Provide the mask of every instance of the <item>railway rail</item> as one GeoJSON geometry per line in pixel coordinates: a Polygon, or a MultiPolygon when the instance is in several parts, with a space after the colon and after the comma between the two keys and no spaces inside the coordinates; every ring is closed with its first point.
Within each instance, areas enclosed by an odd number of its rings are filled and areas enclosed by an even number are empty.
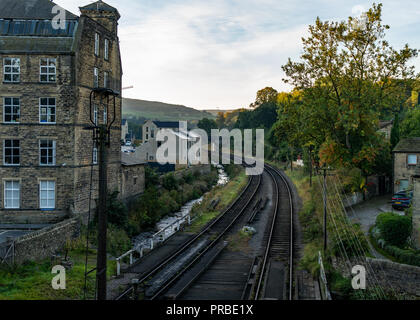
{"type": "MultiPolygon", "coordinates": [[[[191,239],[187,240],[180,248],[170,255],[161,263],[145,273],[138,281],[139,285],[144,284],[154,278],[167,267],[179,259],[184,255],[188,253],[190,249],[202,245],[203,240],[206,244],[205,247],[196,254],[191,260],[187,262],[187,266],[177,271],[175,276],[163,281],[157,291],[152,293],[149,299],[156,299],[176,281],[182,277],[187,272],[194,272],[193,267],[200,263],[200,260],[204,259],[204,263],[208,257],[216,254],[221,251],[223,244],[222,238],[235,223],[242,214],[256,194],[261,184],[261,176],[251,176],[245,188],[232,204],[217,218],[211,222],[198,234],[191,239]]],[[[115,300],[121,300],[128,299],[134,291],[135,286],[132,285],[119,295],[115,300]]]]}
{"type": "Polygon", "coordinates": [[[288,284],[286,290],[283,290],[283,297],[278,297],[278,292],[273,294],[279,299],[284,298],[292,300],[294,296],[293,287],[295,250],[294,231],[294,213],[292,193],[289,185],[283,173],[276,168],[269,165],[265,165],[265,170],[271,177],[274,183],[275,189],[275,199],[273,209],[272,219],[266,231],[265,250],[261,264],[258,279],[255,285],[255,291],[253,295],[253,299],[273,298],[270,294],[270,290],[269,283],[277,283],[276,291],[279,291],[278,282],[270,278],[271,274],[276,274],[279,279],[279,273],[285,273],[282,277],[283,282],[288,284]],[[281,262],[280,267],[277,266],[277,270],[270,272],[271,268],[275,269],[274,264],[281,262]],[[282,271],[283,265],[285,270],[282,271]]]}

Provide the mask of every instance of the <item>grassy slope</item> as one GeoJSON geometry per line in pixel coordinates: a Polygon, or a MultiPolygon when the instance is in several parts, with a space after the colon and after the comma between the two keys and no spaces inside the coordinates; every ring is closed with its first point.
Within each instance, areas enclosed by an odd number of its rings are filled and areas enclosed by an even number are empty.
{"type": "MultiPolygon", "coordinates": [[[[70,251],[68,255],[70,259],[74,263],[72,268],[66,271],[66,290],[55,290],[52,288],[51,281],[56,274],[51,273],[52,267],[60,262],[51,262],[49,258],[39,262],[31,262],[15,268],[2,267],[0,270],[0,300],[74,300],[83,299],[85,260],[85,253],[79,249],[70,251]]],[[[87,299],[92,299],[94,295],[95,282],[96,272],[92,272],[88,277],[87,286],[88,290],[87,295],[87,299]]],[[[96,263],[96,250],[90,250],[88,258],[88,271],[94,268],[96,263]]],[[[108,267],[107,271],[108,275],[115,274],[116,266],[115,261],[108,261],[108,267]]]]}
{"type": "Polygon", "coordinates": [[[195,120],[200,120],[203,118],[215,118],[215,116],[210,113],[179,105],[169,104],[158,102],[124,98],[123,101],[123,117],[129,118],[129,116],[142,117],[149,119],[163,121],[195,120]]]}
{"type": "Polygon", "coordinates": [[[190,226],[185,230],[188,232],[197,232],[207,223],[211,220],[219,215],[239,194],[246,185],[248,181],[248,177],[245,175],[245,171],[241,169],[241,172],[231,180],[230,180],[228,184],[222,187],[216,187],[206,195],[200,205],[193,207],[193,213],[196,218],[190,226]],[[213,199],[219,199],[219,204],[213,209],[209,207],[213,199]]]}

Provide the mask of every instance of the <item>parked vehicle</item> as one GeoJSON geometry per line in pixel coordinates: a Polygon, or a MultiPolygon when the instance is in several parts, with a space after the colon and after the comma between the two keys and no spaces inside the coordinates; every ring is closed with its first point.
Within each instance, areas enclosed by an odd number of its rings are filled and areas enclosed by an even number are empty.
{"type": "Polygon", "coordinates": [[[402,210],[411,206],[411,200],[413,196],[413,191],[401,191],[396,193],[395,193],[392,198],[392,206],[393,208],[398,210],[402,210]]]}

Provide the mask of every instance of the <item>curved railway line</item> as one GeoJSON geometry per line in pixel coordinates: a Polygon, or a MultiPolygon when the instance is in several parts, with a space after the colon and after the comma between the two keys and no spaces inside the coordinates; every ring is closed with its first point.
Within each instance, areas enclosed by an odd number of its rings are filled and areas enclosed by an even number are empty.
{"type": "MultiPolygon", "coordinates": [[[[138,281],[140,285],[145,283],[178,259],[189,250],[195,246],[199,246],[201,240],[206,242],[205,246],[192,261],[189,261],[187,267],[185,267],[174,277],[164,282],[157,292],[153,293],[150,299],[154,299],[158,297],[160,293],[166,289],[176,280],[193,266],[196,262],[213,248],[217,248],[223,236],[234,224],[244,211],[256,194],[261,183],[261,176],[251,176],[245,188],[232,204],[217,218],[209,223],[199,234],[188,240],[177,250],[158,265],[147,272],[138,281]]],[[[133,292],[134,286],[129,287],[114,300],[119,300],[128,299],[133,292]]]]}
{"type": "MultiPolygon", "coordinates": [[[[243,254],[226,250],[228,236],[233,233],[235,229],[253,221],[260,206],[265,206],[267,198],[258,196],[263,180],[262,175],[256,176],[251,176],[245,188],[233,203],[217,218],[211,222],[198,234],[187,240],[176,250],[155,267],[144,273],[139,280],[139,284],[146,288],[144,292],[145,298],[150,300],[161,299],[240,299],[244,300],[255,299],[292,299],[298,295],[294,293],[294,273],[295,243],[293,197],[289,184],[281,171],[269,165],[265,165],[266,176],[272,181],[273,189],[272,205],[262,241],[262,248],[263,254],[252,258],[243,254]],[[218,293],[214,297],[206,296],[210,289],[218,293]],[[279,291],[279,281],[285,285],[279,291]]],[[[129,299],[135,288],[131,286],[116,298],[117,300],[129,299]]]]}

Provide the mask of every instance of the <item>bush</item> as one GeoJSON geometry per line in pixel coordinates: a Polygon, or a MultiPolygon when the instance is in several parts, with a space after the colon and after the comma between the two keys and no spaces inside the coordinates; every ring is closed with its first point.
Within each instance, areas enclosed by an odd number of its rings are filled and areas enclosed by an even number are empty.
{"type": "Polygon", "coordinates": [[[178,186],[178,182],[173,173],[171,173],[166,175],[165,175],[162,182],[162,186],[167,190],[169,191],[173,190],[177,190],[178,186]]]}
{"type": "Polygon", "coordinates": [[[127,234],[124,230],[120,229],[115,226],[111,224],[111,225],[108,226],[107,235],[107,252],[116,257],[117,257],[129,250],[130,250],[131,246],[131,242],[130,239],[127,234]]]}
{"type": "Polygon", "coordinates": [[[124,229],[127,227],[128,223],[128,210],[124,203],[123,203],[119,200],[118,199],[118,194],[120,194],[116,191],[111,194],[108,195],[107,200],[107,217],[108,223],[124,229]]]}
{"type": "Polygon", "coordinates": [[[378,215],[376,220],[376,224],[380,231],[381,237],[389,244],[400,248],[406,245],[407,241],[411,234],[412,226],[410,218],[405,216],[400,216],[397,214],[388,212],[378,215]]]}
{"type": "Polygon", "coordinates": [[[388,253],[397,259],[398,262],[406,264],[418,266],[420,267],[420,254],[414,252],[410,250],[404,249],[402,249],[398,247],[389,245],[385,245],[383,249],[388,253]]]}

